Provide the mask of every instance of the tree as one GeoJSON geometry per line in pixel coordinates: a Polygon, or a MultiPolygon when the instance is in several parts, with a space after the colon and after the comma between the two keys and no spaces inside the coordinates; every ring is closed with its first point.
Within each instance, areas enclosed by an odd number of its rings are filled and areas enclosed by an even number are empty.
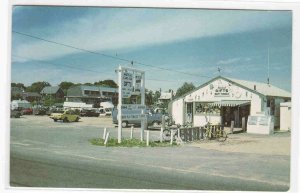
{"type": "Polygon", "coordinates": [[[51,84],[47,82],[43,81],[41,82],[40,80],[39,82],[35,82],[30,85],[32,86],[27,87],[26,90],[28,92],[35,92],[40,93],[44,87],[49,86],[51,86],[51,84]]]}
{"type": "Polygon", "coordinates": [[[177,89],[176,96],[175,96],[176,98],[182,96],[190,91],[191,91],[195,89],[195,85],[194,87],[193,83],[189,83],[185,82],[181,87],[177,89]]]}
{"type": "Polygon", "coordinates": [[[71,86],[75,85],[75,84],[71,82],[64,81],[60,83],[59,86],[64,92],[65,93],[67,93],[67,91],[71,86]]]}
{"type": "Polygon", "coordinates": [[[118,86],[113,80],[107,79],[108,80],[99,81],[94,83],[94,85],[107,87],[118,88],[118,86]]]}
{"type": "Polygon", "coordinates": [[[22,83],[11,83],[11,87],[16,87],[21,88],[25,90],[26,88],[26,86],[22,83]]]}

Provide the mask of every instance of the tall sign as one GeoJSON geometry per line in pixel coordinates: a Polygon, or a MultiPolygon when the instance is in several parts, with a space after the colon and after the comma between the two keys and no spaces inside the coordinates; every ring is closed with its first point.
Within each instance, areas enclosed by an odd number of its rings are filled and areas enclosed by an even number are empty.
{"type": "Polygon", "coordinates": [[[121,143],[122,135],[122,120],[141,120],[141,140],[143,140],[145,125],[145,117],[146,117],[144,112],[146,107],[145,104],[145,72],[137,69],[127,67],[123,67],[119,66],[118,73],[119,96],[118,105],[118,143],[121,143]],[[122,98],[129,98],[134,95],[141,95],[141,104],[122,104],[122,98]]]}

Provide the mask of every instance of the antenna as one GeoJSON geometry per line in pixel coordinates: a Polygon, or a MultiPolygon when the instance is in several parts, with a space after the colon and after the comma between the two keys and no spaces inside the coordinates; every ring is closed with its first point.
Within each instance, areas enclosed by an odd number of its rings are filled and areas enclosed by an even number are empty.
{"type": "Polygon", "coordinates": [[[218,68],[219,76],[221,74],[221,70],[222,70],[219,66],[218,68]]]}

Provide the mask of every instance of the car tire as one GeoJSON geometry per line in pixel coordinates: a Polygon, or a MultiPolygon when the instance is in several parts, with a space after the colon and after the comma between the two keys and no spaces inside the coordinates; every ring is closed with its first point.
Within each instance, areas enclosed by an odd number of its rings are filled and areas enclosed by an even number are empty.
{"type": "Polygon", "coordinates": [[[66,116],[63,120],[63,122],[68,122],[68,118],[66,116]]]}
{"type": "Polygon", "coordinates": [[[54,119],[54,122],[57,122],[57,119],[54,119]]]}
{"type": "Polygon", "coordinates": [[[128,122],[127,121],[123,121],[121,125],[122,125],[122,127],[126,128],[128,126],[128,122]]]}
{"type": "Polygon", "coordinates": [[[77,117],[75,121],[76,122],[80,121],[79,120],[79,117],[77,117]]]}
{"type": "Polygon", "coordinates": [[[153,127],[157,128],[160,127],[160,123],[156,121],[153,122],[153,127]]]}

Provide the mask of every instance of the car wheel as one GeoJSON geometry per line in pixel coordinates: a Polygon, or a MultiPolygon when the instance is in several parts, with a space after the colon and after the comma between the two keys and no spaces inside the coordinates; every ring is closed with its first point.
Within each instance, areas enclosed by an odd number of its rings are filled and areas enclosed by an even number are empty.
{"type": "Polygon", "coordinates": [[[68,118],[66,116],[63,120],[63,122],[68,122],[68,118]]]}
{"type": "Polygon", "coordinates": [[[57,122],[57,119],[54,119],[54,122],[57,122]]]}
{"type": "Polygon", "coordinates": [[[128,126],[128,122],[127,121],[123,121],[121,125],[123,126],[121,127],[125,127],[124,128],[128,126]]]}
{"type": "Polygon", "coordinates": [[[80,121],[79,120],[79,117],[77,117],[75,121],[76,122],[80,121]]]}

